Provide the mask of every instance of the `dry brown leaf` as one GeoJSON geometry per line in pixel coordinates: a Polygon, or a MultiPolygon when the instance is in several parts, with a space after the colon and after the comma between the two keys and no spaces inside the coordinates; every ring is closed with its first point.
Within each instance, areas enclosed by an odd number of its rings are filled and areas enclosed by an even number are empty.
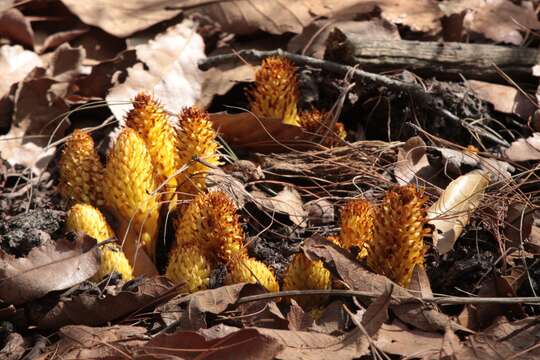
{"type": "Polygon", "coordinates": [[[87,236],[79,236],[74,240],[62,239],[55,242],[48,242],[41,246],[32,249],[26,257],[16,258],[5,253],[0,253],[0,298],[4,303],[18,305],[43,296],[52,291],[66,289],[90,278],[98,271],[100,263],[100,251],[95,240],[87,236]]]}
{"type": "Polygon", "coordinates": [[[201,95],[201,86],[203,79],[202,71],[197,68],[198,61],[205,58],[204,49],[204,43],[202,37],[197,33],[195,23],[186,20],[169,28],[164,32],[159,34],[153,39],[146,43],[135,46],[136,55],[139,61],[133,66],[127,69],[127,77],[124,81],[115,83],[110,89],[106,98],[109,107],[117,119],[122,120],[124,116],[132,107],[131,101],[141,90],[152,94],[159,99],[164,108],[172,113],[178,113],[185,106],[190,106],[197,102],[201,95]]]}
{"type": "Polygon", "coordinates": [[[437,171],[431,167],[426,152],[427,148],[425,142],[420,137],[416,136],[408,139],[404,145],[398,149],[398,156],[394,171],[394,175],[397,181],[400,185],[404,185],[412,183],[416,183],[419,179],[428,179],[437,171]]]}
{"type": "Polygon", "coordinates": [[[203,72],[204,80],[202,84],[201,98],[197,104],[203,108],[207,108],[211,103],[215,95],[224,95],[235,85],[240,82],[250,82],[254,81],[255,70],[252,65],[245,64],[238,66],[230,66],[216,67],[203,72]]]}
{"type": "Polygon", "coordinates": [[[540,29],[540,23],[537,18],[532,2],[528,1],[524,1],[517,5],[510,1],[504,0],[487,0],[471,3],[470,0],[460,0],[464,5],[473,4],[468,10],[464,18],[464,25],[467,30],[483,34],[484,36],[497,42],[503,42],[517,45],[521,45],[524,40],[522,33],[529,29],[536,30],[540,29]]]}
{"type": "Polygon", "coordinates": [[[4,95],[10,90],[11,85],[24,79],[24,78],[32,69],[43,65],[41,58],[35,53],[31,51],[25,50],[19,45],[12,46],[8,45],[0,46],[0,68],[2,71],[2,76],[0,82],[0,96],[4,95]]]}
{"type": "Polygon", "coordinates": [[[72,324],[94,326],[100,326],[114,320],[120,319],[136,311],[144,309],[148,305],[157,305],[168,300],[179,291],[171,291],[173,284],[168,280],[162,277],[143,278],[142,283],[132,286],[124,287],[113,286],[106,288],[104,292],[99,294],[93,293],[84,293],[76,295],[68,299],[63,299],[39,319],[33,319],[39,328],[54,330],[64,326],[72,324]]]}
{"type": "Polygon", "coordinates": [[[465,83],[481,99],[492,104],[495,110],[509,114],[514,114],[526,120],[533,114],[536,109],[536,105],[527,98],[522,92],[511,86],[496,84],[474,80],[470,80],[465,83]]]}
{"type": "Polygon", "coordinates": [[[540,330],[540,322],[538,317],[530,317],[510,323],[506,318],[500,317],[486,330],[475,335],[470,336],[468,340],[464,342],[465,346],[457,351],[454,355],[456,359],[507,359],[534,360],[540,358],[540,349],[537,335],[540,330]]]}
{"type": "Polygon", "coordinates": [[[511,161],[519,161],[540,160],[540,133],[533,133],[532,136],[526,139],[522,138],[515,141],[511,144],[510,148],[506,149],[505,154],[511,161]]]}
{"type": "Polygon", "coordinates": [[[174,17],[180,13],[181,9],[173,9],[174,7],[183,6],[188,6],[205,1],[204,0],[192,1],[184,1],[180,5],[178,1],[170,0],[140,0],[121,2],[110,0],[79,1],[75,0],[61,0],[69,10],[80,18],[84,23],[98,27],[109,33],[118,37],[126,37],[138,31],[143,30],[151,26],[174,17]]]}
{"type": "Polygon", "coordinates": [[[30,21],[16,8],[12,8],[5,11],[0,11],[0,36],[10,39],[29,48],[33,48],[34,44],[34,33],[32,29],[30,21]]]}
{"type": "Polygon", "coordinates": [[[303,206],[303,202],[301,197],[297,190],[291,187],[287,186],[276,195],[272,197],[267,196],[264,192],[257,190],[251,191],[251,198],[263,211],[271,213],[271,216],[275,212],[287,214],[292,222],[296,225],[302,227],[306,227],[307,214],[303,206]]]}
{"type": "Polygon", "coordinates": [[[139,347],[147,342],[145,334],[147,330],[143,327],[139,327],[127,325],[117,325],[105,327],[91,327],[79,325],[70,325],[62,328],[59,332],[60,340],[56,343],[50,346],[50,349],[36,359],[43,360],[54,358],[60,358],[66,360],[87,359],[124,358],[124,355],[130,353],[132,349],[139,347]]]}
{"type": "Polygon", "coordinates": [[[140,351],[141,355],[135,359],[162,359],[167,355],[173,356],[178,359],[193,359],[204,355],[204,359],[230,359],[234,358],[239,359],[257,360],[272,359],[278,354],[282,347],[275,339],[260,333],[257,329],[241,329],[223,325],[218,325],[213,328],[204,330],[204,329],[199,332],[189,331],[181,331],[171,334],[162,334],[149,341],[140,351]]]}
{"type": "Polygon", "coordinates": [[[358,346],[359,339],[364,338],[363,334],[359,329],[355,329],[340,337],[336,337],[324,334],[304,331],[297,331],[281,330],[265,328],[255,328],[260,333],[276,340],[279,344],[283,345],[283,349],[276,355],[276,359],[299,360],[307,359],[314,360],[320,359],[325,360],[330,358],[345,359],[353,359],[358,358],[366,354],[365,349],[360,349],[358,346]]]}
{"type": "Polygon", "coordinates": [[[469,222],[471,215],[480,204],[483,197],[484,192],[490,181],[486,171],[480,170],[474,170],[459,177],[451,182],[443,192],[440,197],[428,210],[428,223],[434,226],[433,237],[434,246],[440,254],[444,254],[452,249],[456,240],[459,238],[464,228],[469,222]]]}
{"type": "Polygon", "coordinates": [[[376,337],[375,344],[380,350],[390,354],[403,356],[413,358],[428,358],[439,353],[441,346],[443,337],[438,332],[426,332],[418,330],[412,330],[405,324],[397,320],[389,324],[383,324],[376,337]]]}
{"type": "Polygon", "coordinates": [[[4,345],[0,352],[0,358],[4,360],[17,360],[22,359],[24,354],[26,351],[26,346],[25,342],[23,338],[20,334],[16,333],[10,333],[4,341],[4,345]]]}
{"type": "Polygon", "coordinates": [[[349,16],[370,13],[378,7],[381,11],[381,16],[388,21],[410,27],[414,31],[434,33],[441,29],[440,18],[444,15],[435,1],[427,0],[402,1],[398,0],[381,0],[377,1],[367,0],[318,0],[314,1],[298,0],[291,0],[287,2],[258,0],[241,0],[232,2],[217,2],[191,10],[208,16],[218,23],[227,32],[242,34],[247,34],[260,30],[274,34],[280,34],[288,32],[299,33],[314,20],[319,17],[337,18],[345,15],[349,16]]]}
{"type": "Polygon", "coordinates": [[[249,150],[263,153],[274,152],[282,152],[292,149],[308,149],[314,147],[313,138],[312,136],[302,131],[301,127],[284,124],[280,119],[257,117],[250,113],[246,112],[237,114],[217,113],[210,114],[210,118],[215,128],[229,145],[234,148],[249,150]]]}

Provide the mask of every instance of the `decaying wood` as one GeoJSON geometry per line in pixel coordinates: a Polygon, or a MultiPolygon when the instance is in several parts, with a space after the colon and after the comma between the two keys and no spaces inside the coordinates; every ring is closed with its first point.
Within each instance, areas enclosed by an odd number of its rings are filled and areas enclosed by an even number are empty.
{"type": "Polygon", "coordinates": [[[502,71],[514,79],[532,76],[532,67],[539,62],[539,52],[535,49],[483,44],[475,44],[443,42],[409,41],[404,40],[390,41],[367,41],[352,33],[344,33],[337,29],[331,33],[328,39],[327,55],[328,59],[358,65],[365,70],[378,72],[387,70],[406,69],[424,75],[440,75],[446,78],[462,75],[467,78],[497,80],[503,80],[499,72],[502,71]]]}

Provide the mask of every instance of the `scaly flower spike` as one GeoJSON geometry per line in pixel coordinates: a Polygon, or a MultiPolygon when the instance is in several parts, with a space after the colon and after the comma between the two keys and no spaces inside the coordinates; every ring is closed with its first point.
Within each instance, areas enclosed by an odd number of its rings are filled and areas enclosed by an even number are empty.
{"type": "Polygon", "coordinates": [[[210,168],[201,162],[192,160],[196,157],[208,165],[220,165],[218,150],[218,144],[216,140],[217,135],[209,119],[208,113],[194,106],[183,109],[179,116],[179,127],[177,135],[178,169],[189,163],[189,168],[180,173],[177,179],[179,197],[182,198],[182,194],[196,194],[206,188],[206,175],[210,168]]]}
{"type": "Polygon", "coordinates": [[[226,280],[226,284],[234,284],[243,282],[250,283],[258,283],[268,290],[270,292],[275,292],[279,291],[279,285],[272,271],[263,263],[252,258],[240,257],[232,260],[229,264],[229,275],[226,280]]]}
{"type": "Polygon", "coordinates": [[[247,252],[243,245],[243,241],[245,236],[236,213],[236,207],[234,203],[225,193],[218,191],[219,192],[203,193],[199,194],[195,198],[189,205],[181,218],[177,221],[175,234],[176,242],[175,246],[181,248],[192,245],[198,245],[204,254],[213,261],[222,260],[220,261],[228,262],[237,257],[247,257],[247,252]]]}
{"type": "MultiPolygon", "coordinates": [[[[100,242],[115,237],[114,233],[108,224],[104,216],[99,210],[88,204],[76,204],[67,212],[66,229],[69,231],[83,232],[100,242]]],[[[101,264],[99,269],[92,279],[94,281],[100,281],[103,277],[112,272],[116,272],[120,274],[125,281],[129,280],[133,278],[132,269],[127,258],[118,244],[111,243],[104,245],[101,251],[101,264]]]]}
{"type": "Polygon", "coordinates": [[[258,116],[281,119],[283,123],[291,125],[299,126],[299,119],[297,111],[297,106],[299,95],[298,82],[296,72],[296,68],[292,62],[286,58],[277,56],[264,59],[260,68],[256,71],[255,78],[255,85],[247,91],[251,111],[258,116]]]}
{"type": "Polygon", "coordinates": [[[188,292],[191,293],[208,288],[211,271],[211,264],[206,256],[197,245],[192,245],[185,247],[175,247],[170,254],[169,261],[166,272],[166,276],[173,281],[177,282],[185,282],[188,292]]]}
{"type": "Polygon", "coordinates": [[[340,240],[344,248],[351,250],[352,247],[357,247],[359,251],[359,257],[362,258],[367,255],[365,245],[372,241],[373,235],[373,208],[367,200],[361,199],[355,199],[346,203],[341,210],[341,217],[340,224],[341,228],[340,235],[340,240]]]}
{"type": "Polygon", "coordinates": [[[122,130],[109,154],[104,177],[104,195],[107,206],[124,228],[128,222],[131,229],[139,235],[150,258],[155,259],[155,244],[158,228],[159,206],[158,200],[153,194],[157,186],[150,154],[142,137],[133,129],[127,127],[122,130]]]}
{"type": "Polygon", "coordinates": [[[367,263],[374,272],[384,275],[396,283],[406,287],[409,283],[416,265],[423,267],[425,250],[423,238],[429,231],[425,228],[426,218],[426,210],[424,205],[427,200],[421,193],[417,191],[414,185],[395,187],[387,192],[382,204],[376,209],[374,219],[374,239],[367,244],[367,263]]]}
{"type": "MultiPolygon", "coordinates": [[[[304,254],[300,253],[295,255],[288,267],[284,279],[283,286],[283,290],[296,290],[319,289],[330,289],[332,285],[332,278],[330,272],[326,269],[321,261],[310,261],[304,254]]],[[[323,305],[328,296],[303,296],[294,298],[306,311],[323,305]]]]}
{"type": "Polygon", "coordinates": [[[103,166],[95,149],[92,137],[87,133],[77,129],[73,133],[66,143],[59,164],[60,180],[59,189],[62,197],[70,203],[84,203],[91,204],[95,206],[103,206],[103,200],[102,188],[103,184],[103,166]]]}
{"type": "Polygon", "coordinates": [[[153,163],[157,178],[158,185],[169,179],[166,186],[160,191],[165,193],[164,200],[171,199],[176,187],[176,178],[173,176],[176,170],[178,163],[178,158],[176,150],[176,134],[168,116],[164,109],[157,100],[144,93],[140,93],[133,99],[133,108],[127,115],[125,119],[125,125],[137,131],[145,142],[153,163]]]}
{"type": "Polygon", "coordinates": [[[310,134],[320,136],[321,144],[330,147],[342,145],[347,135],[343,124],[339,122],[335,122],[332,126],[331,121],[330,114],[321,112],[320,110],[314,109],[307,111],[300,112],[299,122],[300,126],[307,132],[310,134]]]}

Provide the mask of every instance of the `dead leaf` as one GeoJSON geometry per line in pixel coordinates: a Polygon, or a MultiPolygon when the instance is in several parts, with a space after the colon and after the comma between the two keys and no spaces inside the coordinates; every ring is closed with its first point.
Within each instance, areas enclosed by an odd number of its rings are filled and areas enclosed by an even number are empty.
{"type": "Polygon", "coordinates": [[[227,66],[211,68],[203,73],[204,79],[202,86],[201,97],[197,104],[203,108],[207,108],[211,103],[213,99],[216,95],[224,95],[234,86],[238,83],[243,82],[250,82],[254,81],[255,70],[252,65],[247,64],[237,66],[227,66]]]}
{"type": "Polygon", "coordinates": [[[291,299],[291,304],[288,314],[287,312],[288,329],[295,331],[302,331],[306,330],[314,325],[314,320],[309,313],[304,312],[301,306],[299,306],[297,302],[293,299],[291,299]]]}
{"type": "Polygon", "coordinates": [[[345,310],[345,305],[341,300],[336,300],[325,307],[322,314],[308,330],[331,335],[340,335],[346,332],[346,330],[350,328],[351,323],[349,315],[345,310]]]}
{"type": "Polygon", "coordinates": [[[4,360],[17,360],[22,359],[26,351],[26,346],[25,342],[23,338],[20,334],[16,333],[10,333],[3,341],[4,345],[0,352],[0,358],[4,360]]]}
{"type": "Polygon", "coordinates": [[[382,324],[375,341],[375,345],[381,350],[389,354],[398,355],[410,358],[428,358],[439,353],[443,337],[438,332],[426,332],[418,330],[410,330],[407,325],[397,320],[389,324],[382,324]]]}
{"type": "Polygon", "coordinates": [[[0,11],[0,36],[10,39],[32,49],[34,45],[34,33],[30,23],[26,17],[16,8],[12,8],[5,11],[0,11]]]}
{"type": "Polygon", "coordinates": [[[457,351],[454,355],[456,359],[507,359],[518,358],[521,360],[532,360],[537,359],[540,355],[540,349],[538,346],[538,333],[540,330],[540,322],[538,317],[528,317],[519,321],[509,322],[505,317],[500,317],[487,329],[483,332],[470,336],[464,344],[465,346],[457,351]]]}
{"type": "Polygon", "coordinates": [[[534,211],[526,205],[517,203],[509,204],[504,223],[504,234],[510,242],[511,246],[518,248],[522,246],[522,244],[526,245],[527,240],[531,234],[534,221],[534,211]]]}
{"type": "Polygon", "coordinates": [[[224,31],[239,34],[248,34],[260,30],[274,34],[282,34],[288,32],[299,33],[314,20],[321,17],[336,18],[341,16],[354,14],[358,15],[370,13],[378,7],[381,11],[381,16],[388,21],[410,27],[414,31],[435,33],[441,30],[440,18],[444,15],[435,2],[427,0],[402,1],[396,0],[381,0],[376,2],[369,0],[349,0],[345,1],[331,0],[319,0],[315,1],[293,0],[286,2],[278,2],[259,0],[240,0],[232,2],[218,2],[196,8],[186,12],[191,13],[197,12],[206,15],[218,23],[224,31]]]}
{"type": "Polygon", "coordinates": [[[489,183],[489,179],[486,172],[482,170],[474,170],[459,177],[451,182],[443,192],[440,197],[428,210],[428,223],[435,227],[433,234],[433,240],[435,247],[440,254],[444,254],[452,249],[456,240],[459,238],[464,228],[469,222],[471,215],[480,204],[485,190],[489,183]]]}
{"type": "Polygon", "coordinates": [[[51,309],[41,317],[32,319],[36,323],[38,328],[54,330],[67,325],[75,324],[79,325],[98,326],[106,324],[114,320],[121,319],[135,311],[139,311],[150,305],[155,306],[170,299],[178,292],[170,281],[162,277],[143,278],[141,284],[126,284],[122,287],[114,286],[107,287],[103,293],[82,293],[66,299],[62,299],[51,309]]]}
{"type": "Polygon", "coordinates": [[[469,80],[465,82],[479,98],[493,105],[495,110],[509,114],[513,114],[518,116],[525,120],[529,119],[537,108],[537,106],[526,97],[522,92],[511,86],[496,84],[474,80],[469,80]]]}
{"type": "Polygon", "coordinates": [[[145,335],[147,331],[144,327],[139,327],[128,325],[117,325],[105,327],[91,327],[79,325],[70,325],[62,328],[59,332],[60,340],[51,346],[47,351],[36,359],[44,360],[56,357],[67,360],[86,359],[123,358],[125,354],[130,353],[133,349],[141,346],[147,342],[145,335]]]}
{"type": "Polygon", "coordinates": [[[314,147],[312,136],[302,131],[301,127],[284,124],[280,119],[276,119],[257,117],[250,113],[246,112],[237,114],[217,113],[210,114],[210,118],[215,128],[223,137],[227,144],[234,148],[242,149],[260,152],[264,153],[290,151],[291,148],[298,149],[305,149],[314,147]]]}
{"type": "Polygon", "coordinates": [[[400,185],[404,185],[412,183],[416,184],[418,180],[429,180],[437,171],[433,168],[431,166],[426,153],[427,148],[425,143],[419,136],[415,136],[408,139],[403,146],[398,149],[397,162],[395,163],[394,174],[397,181],[400,185]]]}
{"type": "Polygon", "coordinates": [[[186,296],[178,296],[158,308],[158,310],[164,322],[168,325],[174,322],[178,322],[182,329],[189,330],[197,330],[201,328],[206,328],[206,313],[215,314],[220,314],[237,301],[241,293],[249,292],[250,294],[257,293],[262,293],[266,291],[260,286],[256,284],[248,284],[242,283],[217,288],[200,291],[186,296]],[[185,311],[178,309],[182,307],[188,308],[185,311]]]}
{"type": "Polygon", "coordinates": [[[66,43],[59,46],[54,52],[47,68],[47,74],[50,78],[54,78],[56,81],[63,82],[68,82],[81,73],[81,69],[84,58],[85,60],[86,54],[85,49],[81,47],[72,47],[66,43]]]}
{"type": "Polygon", "coordinates": [[[253,328],[249,329],[240,329],[218,324],[216,327],[202,331],[200,333],[192,331],[180,331],[173,334],[162,334],[149,341],[141,350],[141,356],[135,358],[140,359],[163,359],[165,355],[170,355],[184,359],[194,359],[204,355],[205,359],[230,359],[234,358],[241,359],[273,359],[279,352],[282,347],[275,339],[260,333],[257,329],[253,328]]]}
{"type": "Polygon", "coordinates": [[[534,132],[532,136],[526,139],[522,138],[515,141],[511,144],[510,148],[506,149],[505,154],[511,161],[521,161],[540,160],[540,133],[534,132]]]}
{"type": "Polygon", "coordinates": [[[68,288],[92,277],[99,270],[100,260],[100,251],[95,240],[87,236],[77,236],[75,240],[62,239],[55,242],[48,242],[41,246],[32,249],[26,257],[16,258],[3,252],[0,255],[0,299],[5,303],[18,305],[43,296],[49,292],[68,288]]]}
{"type": "Polygon", "coordinates": [[[61,0],[69,10],[80,18],[84,23],[98,27],[109,33],[118,37],[126,37],[138,31],[143,30],[163,21],[170,19],[178,15],[182,10],[173,8],[183,6],[189,6],[202,1],[184,1],[181,5],[177,1],[165,0],[141,0],[124,3],[108,0],[97,0],[89,2],[82,2],[74,0],[61,0]]]}
{"type": "Polygon", "coordinates": [[[4,95],[10,90],[11,85],[24,79],[24,78],[32,69],[43,65],[41,58],[35,53],[31,51],[25,50],[19,45],[11,46],[9,45],[0,46],[0,68],[2,71],[2,75],[0,83],[0,96],[4,95]]]}
{"type": "Polygon", "coordinates": [[[303,202],[301,197],[297,190],[291,187],[287,186],[273,197],[267,196],[264,192],[257,190],[251,191],[251,198],[261,210],[272,213],[276,212],[288,215],[290,220],[296,225],[302,227],[307,227],[307,214],[303,206],[303,202]]]}
{"type": "Polygon", "coordinates": [[[87,33],[91,29],[88,27],[84,27],[79,29],[72,29],[58,32],[48,36],[40,47],[38,47],[37,52],[41,54],[45,53],[46,51],[54,49],[63,44],[71,41],[87,33]]]}
{"type": "Polygon", "coordinates": [[[136,55],[139,61],[133,66],[127,69],[127,78],[122,82],[119,78],[110,90],[106,98],[109,107],[117,119],[121,120],[132,107],[130,101],[138,93],[145,90],[158,98],[165,109],[173,113],[178,113],[182,107],[194,105],[201,97],[201,87],[203,76],[197,65],[200,60],[205,58],[203,38],[196,32],[195,26],[190,20],[185,20],[161,33],[147,43],[135,46],[136,55]]]}
{"type": "Polygon", "coordinates": [[[529,29],[536,30],[540,29],[540,23],[537,18],[533,6],[532,2],[526,1],[522,2],[518,5],[506,0],[486,0],[478,2],[470,2],[470,0],[460,0],[468,9],[464,19],[464,25],[467,30],[482,34],[486,37],[497,42],[503,42],[521,46],[524,40],[522,33],[529,29]]]}

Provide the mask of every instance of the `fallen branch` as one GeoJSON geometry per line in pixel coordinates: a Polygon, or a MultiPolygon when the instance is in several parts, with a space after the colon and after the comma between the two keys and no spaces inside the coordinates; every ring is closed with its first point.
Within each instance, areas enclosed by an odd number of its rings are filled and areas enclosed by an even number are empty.
{"type": "MultiPolygon", "coordinates": [[[[442,305],[469,304],[485,304],[489,303],[506,304],[519,304],[523,303],[536,304],[540,304],[540,297],[458,297],[450,296],[416,297],[411,296],[407,297],[401,297],[392,295],[393,299],[405,303],[417,301],[442,305]]],[[[324,295],[343,296],[358,297],[377,298],[383,294],[379,292],[374,292],[347,290],[332,289],[330,290],[294,290],[269,293],[247,296],[239,298],[236,304],[240,304],[257,301],[283,297],[302,296],[324,295]]]]}
{"type": "MultiPolygon", "coordinates": [[[[381,86],[397,92],[406,92],[417,101],[419,106],[428,111],[434,111],[443,117],[465,128],[471,130],[473,126],[466,121],[460,118],[443,107],[441,100],[424,90],[420,85],[393,79],[383,75],[367,72],[354,67],[333,62],[283,51],[279,49],[270,51],[246,50],[238,51],[234,53],[212,56],[200,62],[198,67],[202,70],[206,70],[219,65],[239,62],[243,59],[252,62],[259,62],[263,59],[272,56],[284,56],[297,64],[319,68],[342,76],[351,75],[361,79],[366,82],[370,82],[378,86],[381,86]]],[[[510,145],[508,142],[480,128],[474,126],[474,130],[480,135],[500,145],[507,147],[510,145]]]]}

